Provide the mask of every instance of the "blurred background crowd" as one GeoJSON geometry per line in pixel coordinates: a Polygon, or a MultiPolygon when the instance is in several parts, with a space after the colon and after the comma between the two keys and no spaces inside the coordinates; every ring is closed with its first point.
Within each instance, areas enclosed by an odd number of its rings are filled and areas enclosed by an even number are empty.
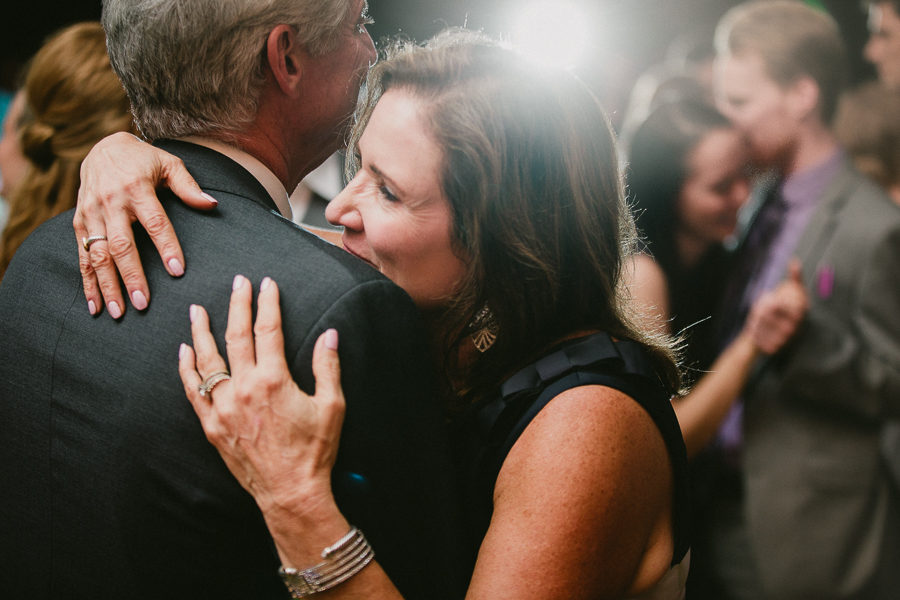
{"type": "MultiPolygon", "coordinates": [[[[766,140],[747,140],[773,124],[774,115],[756,120],[739,106],[740,95],[717,98],[713,87],[716,24],[739,1],[723,0],[371,0],[370,11],[375,23],[368,29],[375,41],[399,34],[421,41],[448,26],[462,26],[505,37],[539,62],[571,67],[600,97],[618,134],[627,187],[645,244],[633,270],[635,293],[648,327],[683,336],[695,395],[718,405],[700,425],[684,425],[691,416],[689,404],[676,408],[694,464],[695,528],[689,598],[759,597],[756,579],[740,569],[747,531],[741,515],[744,485],[729,432],[742,429],[740,403],[731,406],[758,356],[739,357],[740,330],[761,290],[795,293],[777,285],[804,229],[816,225],[798,204],[823,195],[826,183],[839,174],[844,154],[829,146],[832,133],[861,173],[900,205],[900,16],[898,3],[848,0],[810,0],[804,3],[833,16],[847,52],[846,91],[802,133],[822,148],[818,158],[800,166],[779,164],[778,157],[760,156],[766,140]],[[758,220],[789,221],[795,213],[801,224],[769,234],[756,225],[762,248],[788,240],[782,257],[755,255],[756,264],[743,265],[730,256],[742,223],[760,207],[758,220]],[[735,380],[703,383],[705,372],[740,374],[735,380]],[[710,320],[722,307],[735,313],[710,320]],[[764,166],[780,171],[768,182],[764,166]],[[784,201],[771,201],[773,188],[784,201]],[[717,321],[731,331],[716,330],[717,321]]],[[[84,24],[53,34],[66,25],[100,19],[99,0],[9,2],[0,12],[0,113],[4,120],[0,149],[3,238],[0,250],[0,277],[17,246],[40,222],[75,205],[80,162],[97,140],[116,131],[133,131],[126,98],[109,66],[100,25],[84,24]]],[[[292,197],[296,220],[323,227],[324,205],[341,190],[341,158],[337,156],[304,181],[292,197]]],[[[834,271],[826,265],[815,272],[816,293],[821,300],[833,296],[834,271]]],[[[883,444],[891,443],[893,430],[885,428],[883,444]]],[[[800,266],[789,268],[798,286],[800,266]]]]}

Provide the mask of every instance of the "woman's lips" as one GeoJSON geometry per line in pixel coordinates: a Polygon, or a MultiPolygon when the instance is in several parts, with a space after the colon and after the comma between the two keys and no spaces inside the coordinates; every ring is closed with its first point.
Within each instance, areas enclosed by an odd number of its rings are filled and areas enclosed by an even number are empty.
{"type": "Polygon", "coordinates": [[[377,270],[377,267],[373,263],[362,256],[358,253],[352,250],[348,245],[344,244],[343,249],[355,257],[359,259],[368,264],[377,270]]]}

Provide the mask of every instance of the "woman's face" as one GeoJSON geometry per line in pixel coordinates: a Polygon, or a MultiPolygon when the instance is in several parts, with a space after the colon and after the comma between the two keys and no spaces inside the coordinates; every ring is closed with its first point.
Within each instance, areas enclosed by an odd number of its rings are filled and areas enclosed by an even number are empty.
{"type": "Polygon", "coordinates": [[[711,245],[721,243],[734,232],[737,222],[738,211],[749,195],[749,183],[745,171],[749,156],[749,149],[745,140],[736,130],[722,128],[714,130],[705,135],[688,155],[688,176],[682,188],[678,203],[678,232],[711,245]]]}
{"type": "Polygon", "coordinates": [[[329,221],[345,228],[342,238],[344,249],[373,266],[405,290],[420,309],[440,307],[457,290],[465,272],[465,263],[454,254],[451,245],[451,208],[443,193],[440,180],[443,158],[441,150],[428,134],[420,114],[424,106],[418,98],[402,90],[389,90],[380,99],[359,142],[361,169],[341,194],[329,203],[326,214],[329,221]]]}
{"type": "Polygon", "coordinates": [[[0,188],[0,195],[8,199],[13,189],[24,176],[27,170],[29,162],[22,152],[18,134],[18,128],[24,112],[25,104],[24,93],[20,91],[16,95],[9,107],[2,126],[2,133],[0,133],[0,176],[2,176],[2,188],[0,188]]]}

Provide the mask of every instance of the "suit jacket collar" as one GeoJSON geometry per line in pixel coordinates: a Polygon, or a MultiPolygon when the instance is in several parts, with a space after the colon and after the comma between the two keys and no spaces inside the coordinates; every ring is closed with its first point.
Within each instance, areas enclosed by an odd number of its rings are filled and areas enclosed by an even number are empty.
{"type": "Polygon", "coordinates": [[[153,142],[155,146],[172,154],[181,159],[192,176],[201,188],[208,191],[219,191],[240,196],[257,203],[279,216],[282,216],[277,206],[264,186],[245,168],[230,158],[212,149],[185,141],[163,139],[153,142]]]}

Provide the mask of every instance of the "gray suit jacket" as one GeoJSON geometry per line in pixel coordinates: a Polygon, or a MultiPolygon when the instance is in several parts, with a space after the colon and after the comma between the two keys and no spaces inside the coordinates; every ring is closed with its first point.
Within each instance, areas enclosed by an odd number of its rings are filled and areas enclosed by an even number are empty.
{"type": "Polygon", "coordinates": [[[803,279],[811,298],[809,313],[796,339],[768,362],[746,392],[745,498],[748,527],[763,586],[772,598],[859,599],[897,598],[900,588],[900,499],[880,452],[879,437],[887,420],[900,414],[900,208],[847,164],[824,195],[795,251],[803,265],[803,279]]]}
{"type": "Polygon", "coordinates": [[[239,485],[205,437],[176,373],[178,344],[190,341],[188,307],[193,302],[208,308],[213,333],[222,353],[231,281],[240,272],[257,285],[267,275],[280,284],[287,359],[294,377],[304,390],[312,392],[311,352],[318,335],[328,327],[338,328],[347,414],[332,485],[340,509],[370,540],[380,563],[407,598],[459,597],[468,577],[459,557],[456,493],[418,312],[406,294],[370,267],[274,214],[275,205],[260,183],[233,161],[207,148],[181,142],[158,144],[181,157],[202,188],[220,201],[217,209],[207,213],[190,210],[167,192],[160,195],[185,251],[188,272],[181,278],[170,278],[142,228],[135,231],[153,297],[146,312],[130,309],[120,321],[89,317],[82,292],[70,212],[46,223],[20,248],[0,288],[0,598],[175,598],[244,599],[287,598],[287,593],[276,573],[278,558],[255,502],[239,485]]]}

